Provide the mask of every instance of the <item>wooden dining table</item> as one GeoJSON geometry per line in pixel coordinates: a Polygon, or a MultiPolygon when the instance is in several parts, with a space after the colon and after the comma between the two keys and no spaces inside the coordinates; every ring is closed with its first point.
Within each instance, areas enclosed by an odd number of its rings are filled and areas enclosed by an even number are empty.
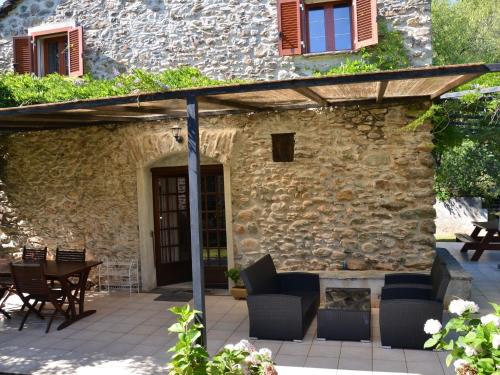
{"type": "MultiPolygon", "coordinates": [[[[68,317],[56,328],[60,330],[67,327],[75,322],[96,312],[96,310],[85,310],[84,306],[85,300],[85,289],[89,274],[92,268],[97,266],[103,262],[91,260],[83,262],[57,262],[53,260],[49,260],[42,263],[47,280],[57,280],[61,285],[62,290],[68,301],[68,317]],[[72,284],[69,279],[72,278],[78,278],[77,284],[72,284]],[[78,293],[74,293],[75,289],[78,293]]],[[[0,278],[4,279],[11,277],[11,272],[8,260],[0,260],[0,278]]],[[[13,263],[22,263],[22,261],[16,261],[13,263]]]]}
{"type": "Polygon", "coordinates": [[[457,241],[464,242],[461,252],[466,252],[469,250],[476,250],[471,258],[471,261],[478,261],[485,250],[500,250],[500,233],[498,220],[492,220],[487,222],[472,222],[474,229],[470,235],[458,233],[456,235],[457,241]],[[479,234],[484,230],[486,233],[482,238],[479,234]]]}

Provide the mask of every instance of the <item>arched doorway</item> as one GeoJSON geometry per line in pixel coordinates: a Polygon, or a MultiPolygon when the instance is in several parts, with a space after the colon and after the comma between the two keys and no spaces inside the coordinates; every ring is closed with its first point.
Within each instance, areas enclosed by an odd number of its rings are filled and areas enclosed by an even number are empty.
{"type": "MultiPolygon", "coordinates": [[[[189,205],[189,187],[187,166],[151,167],[153,195],[154,233],[154,250],[157,285],[168,285],[183,282],[190,281],[192,276],[191,261],[190,232],[189,205]]],[[[205,283],[207,287],[227,287],[227,279],[224,273],[228,267],[228,247],[227,243],[224,176],[223,166],[219,164],[201,165],[201,188],[203,255],[205,264],[205,283]]]]}

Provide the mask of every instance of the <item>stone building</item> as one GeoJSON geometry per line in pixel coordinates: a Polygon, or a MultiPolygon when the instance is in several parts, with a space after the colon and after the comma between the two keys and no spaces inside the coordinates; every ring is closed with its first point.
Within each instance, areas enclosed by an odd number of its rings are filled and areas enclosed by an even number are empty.
{"type": "MultiPolygon", "coordinates": [[[[397,100],[293,110],[205,117],[200,124],[202,167],[203,239],[208,282],[215,286],[227,283],[223,273],[228,267],[244,265],[270,252],[281,270],[411,270],[427,268],[432,260],[434,237],[432,134],[426,125],[411,133],[402,129],[430,104],[430,100],[397,100]]],[[[54,71],[75,76],[87,72],[104,77],[134,68],[157,70],[191,64],[213,78],[271,79],[309,74],[360,54],[354,49],[377,42],[374,10],[402,33],[414,67],[431,64],[430,25],[430,0],[401,1],[356,0],[333,8],[320,0],[291,0],[246,2],[209,0],[183,1],[103,1],[6,1],[0,11],[0,70],[14,69],[41,75],[54,71]],[[318,9],[329,21],[316,18],[318,9]]],[[[86,247],[89,255],[140,259],[142,284],[145,289],[186,280],[190,278],[189,203],[187,188],[186,142],[178,142],[172,135],[172,128],[180,128],[180,137],[186,138],[183,119],[166,119],[161,121],[110,125],[71,129],[16,133],[0,138],[3,154],[2,232],[0,238],[4,249],[15,249],[27,242],[50,247],[86,247]]]]}
{"type": "MultiPolygon", "coordinates": [[[[13,62],[13,37],[32,35],[39,61],[33,69],[40,73],[43,63],[39,57],[45,53],[41,40],[47,40],[51,33],[58,36],[70,29],[81,27],[83,31],[83,70],[98,77],[107,77],[135,68],[157,71],[184,65],[197,67],[205,74],[218,79],[242,78],[247,79],[274,79],[309,74],[316,70],[324,70],[345,60],[360,56],[352,50],[357,47],[356,34],[359,23],[359,37],[365,36],[363,46],[376,42],[368,29],[368,35],[362,33],[365,21],[357,19],[356,14],[369,14],[373,1],[369,0],[346,1],[344,5],[349,10],[339,8],[332,17],[338,18],[335,28],[353,39],[353,45],[339,37],[330,36],[327,22],[317,17],[325,0],[279,0],[260,0],[248,2],[233,0],[150,0],[142,1],[110,0],[104,1],[76,0],[6,0],[0,10],[0,71],[11,70],[13,62]],[[303,6],[305,13],[291,22],[283,22],[284,29],[280,37],[278,10],[283,6],[283,17],[294,17],[293,12],[303,6]],[[293,56],[283,58],[280,54],[280,42],[298,43],[293,56]],[[342,30],[341,17],[347,17],[353,26],[347,30],[342,30]],[[298,40],[292,35],[287,38],[289,32],[299,32],[298,40]]],[[[413,67],[430,65],[432,61],[430,0],[379,0],[376,5],[378,17],[387,21],[391,27],[401,32],[413,67]]],[[[53,51],[58,49],[55,38],[51,46],[53,51]]],[[[76,34],[68,44],[74,45],[76,34]]]]}

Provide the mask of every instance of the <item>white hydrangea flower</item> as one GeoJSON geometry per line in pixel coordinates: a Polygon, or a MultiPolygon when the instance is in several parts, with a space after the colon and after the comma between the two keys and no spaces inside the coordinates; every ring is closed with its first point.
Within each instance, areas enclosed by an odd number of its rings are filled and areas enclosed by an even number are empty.
{"type": "Polygon", "coordinates": [[[235,345],[231,344],[226,344],[224,348],[228,350],[232,350],[231,351],[236,349],[235,345]]]}
{"type": "Polygon", "coordinates": [[[266,348],[261,348],[258,353],[263,357],[267,359],[271,359],[272,357],[272,351],[270,349],[266,348]]]}
{"type": "Polygon", "coordinates": [[[442,326],[440,322],[438,320],[434,319],[428,319],[424,326],[424,332],[428,334],[433,335],[437,333],[441,330],[442,326]]]}
{"type": "Polygon", "coordinates": [[[494,334],[492,338],[492,345],[494,349],[500,349],[500,334],[494,334]]]}
{"type": "Polygon", "coordinates": [[[237,344],[235,345],[235,349],[238,350],[245,351],[250,353],[255,351],[255,347],[247,340],[242,340],[237,344]]]}
{"type": "Polygon", "coordinates": [[[459,359],[455,361],[454,361],[453,365],[454,365],[455,370],[457,370],[463,367],[464,366],[469,364],[469,362],[463,359],[459,359]]]}
{"type": "Polygon", "coordinates": [[[462,299],[458,299],[450,302],[449,309],[450,312],[460,316],[464,314],[467,311],[471,313],[476,313],[479,311],[479,307],[476,303],[472,301],[467,301],[462,299]]]}
{"type": "Polygon", "coordinates": [[[464,348],[465,352],[466,355],[470,357],[474,356],[478,354],[475,348],[466,345],[464,348]]]}
{"type": "Polygon", "coordinates": [[[482,317],[481,318],[481,323],[484,325],[486,325],[490,323],[493,323],[495,327],[500,327],[500,317],[497,316],[493,314],[489,314],[482,317]]]}

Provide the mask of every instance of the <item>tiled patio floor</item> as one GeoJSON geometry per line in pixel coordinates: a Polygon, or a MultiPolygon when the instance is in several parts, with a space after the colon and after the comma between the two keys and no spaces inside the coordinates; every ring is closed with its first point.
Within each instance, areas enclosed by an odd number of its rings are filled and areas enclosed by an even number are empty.
{"type": "MultiPolygon", "coordinates": [[[[145,293],[135,296],[95,294],[89,296],[87,308],[95,308],[97,313],[61,331],[52,330],[47,336],[44,332],[46,322],[31,316],[23,332],[16,331],[23,314],[17,313],[12,321],[0,320],[0,372],[27,374],[166,374],[165,366],[167,359],[165,352],[175,342],[175,337],[167,334],[166,329],[175,319],[166,309],[180,303],[153,301],[157,295],[145,293]]],[[[378,323],[378,310],[374,309],[372,313],[372,343],[340,342],[322,342],[315,339],[315,322],[301,343],[258,340],[254,343],[258,347],[267,347],[273,351],[281,374],[335,374],[339,375],[404,374],[438,375],[453,374],[444,364],[444,353],[409,350],[385,349],[380,346],[378,323]]],[[[210,352],[214,352],[227,343],[235,343],[248,335],[247,307],[244,302],[221,296],[208,296],[207,301],[207,322],[210,352]]],[[[473,296],[482,308],[488,308],[487,301],[500,301],[500,271],[496,268],[500,260],[500,252],[485,253],[480,262],[472,264],[463,260],[457,250],[451,251],[475,277],[473,296]]],[[[457,244],[450,244],[449,248],[457,249],[457,244]]]]}

